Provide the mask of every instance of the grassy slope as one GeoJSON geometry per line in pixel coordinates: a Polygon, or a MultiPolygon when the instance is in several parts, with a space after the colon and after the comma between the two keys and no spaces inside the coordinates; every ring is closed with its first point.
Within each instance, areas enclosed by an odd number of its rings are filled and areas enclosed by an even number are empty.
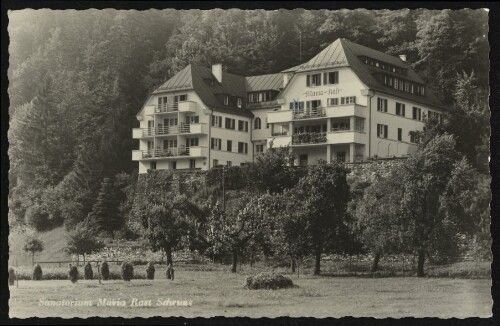
{"type": "MultiPolygon", "coordinates": [[[[44,245],[44,249],[42,252],[35,254],[35,261],[52,261],[67,260],[71,257],[63,251],[66,246],[66,232],[64,227],[59,227],[46,232],[42,232],[37,235],[44,245]]],[[[9,237],[9,265],[16,266],[31,266],[31,253],[27,253],[23,250],[25,235],[12,231],[9,237]]]]}
{"type": "Polygon", "coordinates": [[[296,316],[333,317],[350,316],[399,317],[410,316],[421,317],[426,316],[445,317],[491,316],[491,280],[469,280],[403,277],[374,279],[353,277],[317,277],[306,275],[299,278],[292,276],[293,281],[299,287],[274,291],[268,290],[245,290],[243,286],[246,275],[217,271],[207,272],[177,270],[175,281],[167,281],[161,271],[155,280],[107,281],[100,285],[97,280],[87,281],[79,281],[75,284],[66,281],[19,281],[19,288],[10,285],[10,317],[49,316],[66,317],[115,316],[123,317],[178,316],[194,317],[199,316],[242,316],[259,317],[296,316]],[[41,298],[48,300],[92,300],[92,307],[41,307],[37,304],[41,298]],[[192,300],[192,307],[159,307],[155,305],[159,298],[174,300],[192,300]],[[99,298],[106,298],[110,300],[125,300],[128,307],[96,307],[99,298]],[[140,300],[151,300],[151,307],[129,307],[134,297],[140,300]]]}

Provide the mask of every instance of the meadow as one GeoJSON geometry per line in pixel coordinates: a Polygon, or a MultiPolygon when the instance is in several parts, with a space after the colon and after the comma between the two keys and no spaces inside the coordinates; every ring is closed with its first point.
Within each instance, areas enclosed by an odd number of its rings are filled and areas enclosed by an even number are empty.
{"type": "MultiPolygon", "coordinates": [[[[321,276],[313,276],[307,268],[300,276],[288,274],[295,284],[295,288],[276,290],[248,290],[243,287],[246,277],[260,270],[263,266],[243,266],[237,274],[230,273],[225,265],[210,264],[206,265],[186,265],[176,267],[175,281],[166,280],[163,267],[158,266],[154,280],[137,279],[127,282],[120,280],[103,281],[101,285],[97,280],[80,280],[74,284],[67,280],[49,280],[35,281],[20,279],[17,286],[10,286],[9,316],[22,318],[33,316],[43,317],[58,316],[66,318],[98,316],[127,317],[175,316],[196,317],[228,316],[269,317],[289,316],[334,317],[350,316],[363,317],[371,316],[379,318],[390,317],[398,318],[408,316],[422,317],[461,318],[473,316],[487,317],[491,315],[492,304],[491,293],[491,282],[489,278],[471,279],[444,277],[434,277],[420,278],[404,276],[381,277],[368,277],[362,274],[329,272],[321,276]],[[90,302],[91,306],[51,306],[62,300],[84,302],[90,302]],[[124,306],[103,306],[103,299],[123,302],[124,306]]],[[[135,266],[135,274],[142,278],[145,266],[135,266]]],[[[53,267],[51,273],[63,272],[64,267],[53,267]]],[[[111,272],[117,273],[119,266],[111,264],[111,272]]],[[[45,268],[44,273],[48,273],[51,268],[45,268]]]]}

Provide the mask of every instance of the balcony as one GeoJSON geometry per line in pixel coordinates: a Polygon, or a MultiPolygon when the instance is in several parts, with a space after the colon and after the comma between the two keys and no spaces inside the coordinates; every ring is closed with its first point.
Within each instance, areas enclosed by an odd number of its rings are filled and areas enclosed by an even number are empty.
{"type": "Polygon", "coordinates": [[[133,139],[138,139],[142,138],[153,137],[155,134],[155,129],[153,128],[133,128],[132,133],[133,139]]]}
{"type": "Polygon", "coordinates": [[[294,134],[292,137],[292,144],[295,145],[318,144],[325,143],[327,142],[327,136],[326,132],[320,132],[318,133],[302,133],[294,134]]]}
{"type": "Polygon", "coordinates": [[[294,120],[307,119],[319,118],[326,117],[326,112],[325,108],[319,107],[315,108],[309,109],[302,109],[294,110],[293,115],[294,120]]]}
{"type": "Polygon", "coordinates": [[[268,115],[268,123],[280,123],[292,121],[293,117],[293,111],[291,110],[280,110],[282,111],[277,111],[269,112],[268,115]]]}
{"type": "Polygon", "coordinates": [[[274,137],[275,136],[286,136],[288,135],[288,131],[283,131],[279,132],[272,132],[272,136],[274,137]]]}
{"type": "Polygon", "coordinates": [[[155,106],[155,110],[154,113],[159,114],[165,113],[178,112],[179,110],[179,102],[175,102],[173,103],[164,103],[160,105],[155,106]]]}
{"type": "Polygon", "coordinates": [[[196,102],[190,101],[184,101],[178,103],[178,108],[179,112],[188,112],[192,113],[196,112],[196,102]]]}
{"type": "Polygon", "coordinates": [[[135,150],[132,153],[132,160],[137,161],[137,160],[152,159],[178,158],[187,157],[207,157],[207,147],[194,146],[192,147],[184,147],[161,149],[135,150]]]}
{"type": "Polygon", "coordinates": [[[345,144],[349,143],[368,144],[368,137],[366,133],[360,131],[356,131],[351,129],[344,129],[340,130],[340,127],[339,130],[332,130],[332,132],[328,133],[326,137],[327,137],[327,144],[345,144]]]}

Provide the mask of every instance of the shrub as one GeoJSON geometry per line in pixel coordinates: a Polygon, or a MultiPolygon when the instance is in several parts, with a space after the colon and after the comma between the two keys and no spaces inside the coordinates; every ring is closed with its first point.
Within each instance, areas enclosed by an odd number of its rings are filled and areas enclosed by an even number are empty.
{"type": "Polygon", "coordinates": [[[15,277],[15,272],[13,268],[11,268],[13,267],[9,268],[9,285],[14,285],[16,276],[15,277]]]}
{"type": "Polygon", "coordinates": [[[89,262],[85,265],[84,270],[84,278],[87,280],[92,280],[93,278],[93,272],[92,267],[90,262],[89,262]]]}
{"type": "Polygon", "coordinates": [[[248,289],[270,289],[274,290],[283,288],[287,288],[294,287],[294,285],[291,279],[280,274],[268,273],[269,272],[264,272],[258,274],[254,276],[250,276],[246,279],[246,283],[244,287],[248,289]]]}
{"type": "Polygon", "coordinates": [[[153,264],[153,263],[150,262],[147,267],[146,271],[147,277],[147,279],[151,279],[150,280],[154,279],[155,268],[153,264]]]}
{"type": "Polygon", "coordinates": [[[76,283],[78,279],[79,272],[78,271],[77,266],[72,266],[70,263],[69,265],[68,276],[69,280],[73,283],[76,283]]]}
{"type": "Polygon", "coordinates": [[[43,275],[41,266],[37,263],[34,267],[33,274],[33,280],[41,280],[43,275]]]}
{"type": "Polygon", "coordinates": [[[133,277],[133,266],[127,261],[122,264],[121,271],[121,275],[123,280],[126,281],[130,281],[133,277]]]}
{"type": "Polygon", "coordinates": [[[107,262],[108,261],[104,261],[101,266],[100,268],[101,274],[102,279],[105,280],[109,280],[110,273],[109,270],[109,266],[107,262]]]}
{"type": "Polygon", "coordinates": [[[169,264],[166,269],[166,275],[167,279],[175,280],[174,279],[174,270],[173,266],[169,264]]]}

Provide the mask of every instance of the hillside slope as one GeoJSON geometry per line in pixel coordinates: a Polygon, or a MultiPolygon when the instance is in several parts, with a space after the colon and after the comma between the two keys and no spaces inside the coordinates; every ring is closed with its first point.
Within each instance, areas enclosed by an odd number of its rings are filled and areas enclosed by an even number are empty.
{"type": "MultiPolygon", "coordinates": [[[[37,237],[44,243],[44,249],[42,252],[35,254],[35,261],[58,261],[70,259],[70,256],[64,252],[66,245],[66,230],[62,226],[49,231],[37,233],[37,237]]],[[[31,253],[27,253],[23,249],[25,239],[25,235],[16,230],[11,230],[9,237],[9,266],[16,266],[31,265],[31,253]]]]}

